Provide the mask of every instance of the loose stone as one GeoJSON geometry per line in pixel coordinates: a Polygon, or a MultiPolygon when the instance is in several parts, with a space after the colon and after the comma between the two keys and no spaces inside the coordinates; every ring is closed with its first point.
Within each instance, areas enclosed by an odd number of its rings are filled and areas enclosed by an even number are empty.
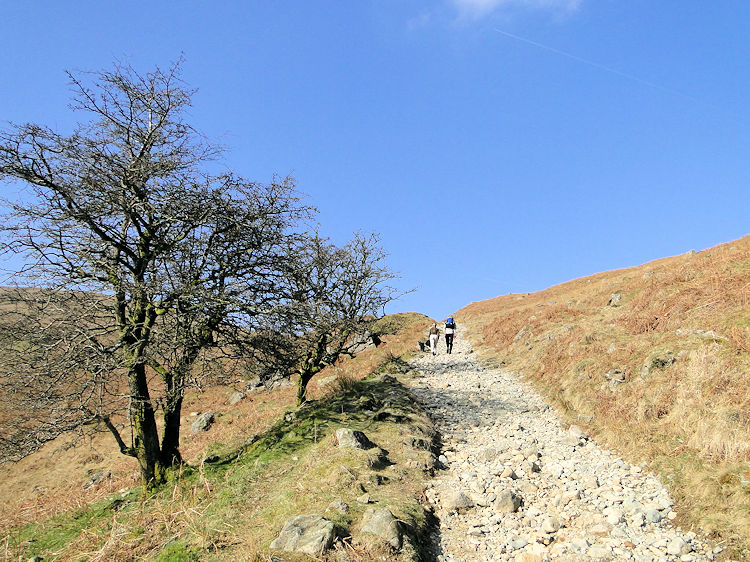
{"type": "Polygon", "coordinates": [[[440,469],[425,494],[440,522],[432,558],[443,562],[580,560],[691,561],[713,560],[715,554],[700,538],[671,527],[676,515],[668,493],[653,475],[599,447],[580,426],[566,427],[535,390],[506,370],[479,367],[460,330],[451,355],[419,356],[410,367],[421,375],[416,380],[413,392],[434,419],[444,447],[438,458],[440,469]]]}

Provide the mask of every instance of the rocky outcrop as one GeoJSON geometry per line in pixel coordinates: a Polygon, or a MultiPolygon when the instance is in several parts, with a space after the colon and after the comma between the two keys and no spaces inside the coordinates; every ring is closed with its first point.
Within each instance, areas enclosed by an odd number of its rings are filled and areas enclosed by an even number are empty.
{"type": "Polygon", "coordinates": [[[190,431],[193,435],[202,431],[206,431],[210,428],[213,423],[216,415],[212,412],[206,412],[199,415],[196,420],[192,423],[190,431]]]}
{"type": "Polygon", "coordinates": [[[620,384],[625,382],[626,378],[626,373],[619,369],[612,369],[605,373],[604,378],[609,381],[610,387],[615,387],[620,384]]]}
{"type": "Polygon", "coordinates": [[[640,372],[640,376],[644,378],[648,377],[654,370],[665,369],[677,361],[677,359],[672,351],[666,351],[661,353],[657,353],[648,358],[643,365],[640,372]]]}
{"type": "Polygon", "coordinates": [[[371,508],[366,510],[363,516],[363,522],[361,530],[362,534],[367,534],[374,535],[394,549],[398,550],[402,547],[403,534],[400,525],[389,508],[371,508]]]}
{"type": "Polygon", "coordinates": [[[371,442],[363,432],[346,428],[339,428],[336,432],[336,438],[338,446],[344,448],[348,447],[352,448],[365,450],[370,449],[376,446],[373,442],[371,442]]]}
{"type": "Polygon", "coordinates": [[[309,514],[294,517],[288,520],[284,525],[278,537],[270,545],[270,550],[280,550],[288,552],[299,552],[314,557],[324,554],[331,546],[335,537],[334,524],[318,514],[309,514]]]}
{"type": "Polygon", "coordinates": [[[230,397],[228,401],[229,405],[235,405],[239,403],[241,401],[246,398],[245,394],[241,392],[234,392],[230,397]]]}
{"type": "Polygon", "coordinates": [[[85,490],[90,488],[94,488],[103,482],[111,478],[113,474],[109,470],[97,472],[90,477],[81,487],[85,490]]]}
{"type": "Polygon", "coordinates": [[[623,297],[621,293],[614,293],[610,295],[610,298],[607,304],[608,306],[613,307],[620,306],[623,297]]]}

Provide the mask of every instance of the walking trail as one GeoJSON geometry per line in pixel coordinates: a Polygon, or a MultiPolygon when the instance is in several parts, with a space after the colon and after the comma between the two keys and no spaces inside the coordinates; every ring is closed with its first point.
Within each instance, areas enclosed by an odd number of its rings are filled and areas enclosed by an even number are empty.
{"type": "Polygon", "coordinates": [[[565,428],[555,413],[531,387],[507,371],[482,368],[459,330],[452,354],[447,354],[442,340],[437,357],[425,352],[413,361],[413,367],[421,373],[413,391],[434,419],[442,440],[441,462],[446,466],[428,486],[426,493],[440,522],[439,533],[435,538],[436,561],[502,560],[523,561],[568,560],[591,560],[684,561],[713,560],[715,552],[693,533],[676,528],[670,523],[676,516],[668,492],[654,476],[601,448],[578,427],[565,428]]]}

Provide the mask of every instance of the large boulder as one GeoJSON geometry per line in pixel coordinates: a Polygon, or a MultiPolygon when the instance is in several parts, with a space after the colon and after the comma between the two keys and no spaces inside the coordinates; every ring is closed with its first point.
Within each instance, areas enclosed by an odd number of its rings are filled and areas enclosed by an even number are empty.
{"type": "Polygon", "coordinates": [[[346,428],[339,428],[336,432],[336,438],[339,447],[345,448],[347,447],[366,450],[375,447],[375,444],[371,442],[363,432],[346,428]]]}
{"type": "Polygon", "coordinates": [[[393,548],[397,550],[401,549],[403,536],[401,528],[398,521],[390,510],[386,508],[368,508],[364,514],[363,519],[363,524],[361,530],[363,534],[369,534],[374,535],[381,539],[393,548]]]}
{"type": "Polygon", "coordinates": [[[241,401],[246,398],[245,394],[241,392],[235,392],[230,396],[229,401],[229,405],[235,405],[239,403],[241,401]]]}
{"type": "Polygon", "coordinates": [[[198,416],[198,417],[193,423],[190,430],[193,435],[202,431],[207,431],[213,423],[215,416],[214,412],[206,412],[198,416]]]}
{"type": "Polygon", "coordinates": [[[372,346],[376,347],[380,345],[382,341],[379,334],[371,332],[370,330],[365,330],[365,331],[355,336],[349,347],[350,352],[355,354],[360,353],[372,346]]]}
{"type": "Polygon", "coordinates": [[[288,552],[299,552],[314,557],[324,554],[331,546],[335,537],[334,524],[318,514],[309,514],[294,517],[286,521],[278,537],[270,545],[271,550],[282,550],[288,552]]]}

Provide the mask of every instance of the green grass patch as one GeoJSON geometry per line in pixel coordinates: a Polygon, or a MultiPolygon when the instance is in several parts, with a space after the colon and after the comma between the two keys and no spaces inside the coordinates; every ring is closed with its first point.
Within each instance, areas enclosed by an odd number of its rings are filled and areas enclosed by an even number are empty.
{"type": "MultiPolygon", "coordinates": [[[[8,541],[14,556],[73,559],[85,553],[111,559],[129,557],[163,562],[214,559],[267,559],[268,546],[289,517],[305,513],[321,513],[334,523],[338,537],[347,537],[355,530],[366,507],[355,500],[366,489],[380,505],[389,506],[413,531],[413,544],[418,544],[429,522],[417,499],[416,487],[425,477],[431,451],[410,445],[418,439],[431,441],[431,424],[400,382],[392,376],[374,374],[360,381],[350,377],[325,397],[286,411],[270,429],[242,447],[230,450],[223,441],[210,444],[200,466],[185,466],[171,473],[167,484],[144,497],[138,488],[124,495],[117,495],[86,508],[21,528],[8,541]],[[379,464],[381,449],[338,449],[333,435],[340,426],[362,431],[388,454],[388,462],[379,464]],[[351,508],[345,514],[325,510],[334,499],[343,499],[351,508]]],[[[377,370],[383,373],[403,373],[410,369],[403,359],[389,355],[377,370]]]]}
{"type": "Polygon", "coordinates": [[[201,557],[199,549],[189,546],[183,541],[176,541],[167,545],[166,545],[162,551],[154,558],[155,562],[196,562],[202,559],[201,557]]]}
{"type": "Polygon", "coordinates": [[[29,524],[10,534],[8,538],[9,552],[17,552],[24,557],[42,555],[45,559],[60,551],[78,539],[84,531],[96,536],[105,534],[110,528],[110,523],[114,509],[112,500],[105,500],[92,505],[69,513],[58,515],[40,523],[29,524]]]}

